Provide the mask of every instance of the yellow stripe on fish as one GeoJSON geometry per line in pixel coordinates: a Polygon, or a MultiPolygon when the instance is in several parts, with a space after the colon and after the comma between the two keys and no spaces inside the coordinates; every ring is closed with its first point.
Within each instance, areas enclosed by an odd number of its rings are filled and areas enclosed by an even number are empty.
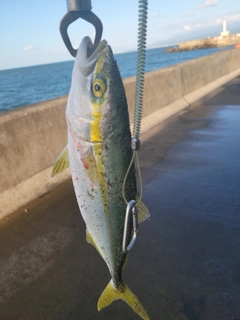
{"type": "Polygon", "coordinates": [[[101,191],[103,203],[105,208],[108,209],[107,196],[107,191],[106,184],[104,178],[104,173],[102,163],[102,143],[101,145],[102,139],[101,127],[102,113],[102,104],[98,103],[96,103],[92,101],[92,114],[91,129],[90,134],[91,140],[94,144],[93,148],[95,160],[96,160],[96,164],[98,176],[99,183],[101,191]]]}
{"type": "Polygon", "coordinates": [[[95,143],[98,142],[102,142],[102,136],[101,132],[100,123],[102,118],[102,114],[101,105],[98,104],[93,102],[92,105],[93,108],[92,113],[91,130],[90,134],[91,140],[91,142],[95,143]]]}
{"type": "Polygon", "coordinates": [[[93,95],[92,100],[92,117],[90,132],[90,136],[91,140],[94,144],[93,148],[96,161],[98,175],[99,183],[101,191],[103,203],[106,210],[108,212],[107,192],[107,188],[106,183],[104,179],[104,173],[102,163],[102,143],[101,145],[102,139],[101,125],[102,115],[102,106],[106,99],[106,85],[102,79],[98,78],[98,74],[99,74],[102,68],[103,63],[103,59],[104,58],[100,57],[96,65],[95,74],[94,72],[95,78],[93,81],[91,86],[91,90],[93,95]]]}

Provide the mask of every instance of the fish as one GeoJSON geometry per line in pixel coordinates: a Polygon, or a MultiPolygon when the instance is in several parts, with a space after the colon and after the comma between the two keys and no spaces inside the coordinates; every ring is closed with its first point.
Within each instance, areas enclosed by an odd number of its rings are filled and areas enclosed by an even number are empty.
{"type": "MultiPolygon", "coordinates": [[[[106,40],[102,40],[93,53],[88,58],[88,51],[93,45],[90,37],[84,37],[78,49],[73,69],[71,85],[66,108],[66,117],[68,132],[68,140],[67,145],[55,161],[52,171],[52,177],[61,172],[69,166],[79,208],[86,226],[86,241],[94,246],[107,265],[111,276],[111,280],[102,293],[98,301],[97,307],[99,311],[109,305],[115,300],[122,299],[144,320],[149,320],[148,314],[136,296],[123,280],[122,274],[127,262],[128,254],[124,253],[122,249],[124,226],[127,205],[124,200],[122,193],[123,182],[132,157],[131,136],[127,100],[120,72],[112,51],[106,40]]],[[[127,201],[138,199],[136,176],[134,166],[132,166],[127,178],[125,188],[125,196],[127,201]]],[[[149,218],[149,212],[145,204],[141,201],[138,206],[138,219],[140,223],[149,218]]],[[[128,233],[128,243],[132,236],[132,220],[131,227],[128,233]]]]}

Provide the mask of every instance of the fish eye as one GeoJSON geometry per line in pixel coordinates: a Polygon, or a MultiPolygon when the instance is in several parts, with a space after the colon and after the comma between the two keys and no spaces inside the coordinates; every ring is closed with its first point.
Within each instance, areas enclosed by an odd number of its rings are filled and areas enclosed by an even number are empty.
{"type": "Polygon", "coordinates": [[[95,79],[92,84],[92,92],[95,97],[99,97],[103,96],[103,95],[105,91],[105,86],[104,82],[100,79],[95,79]]]}
{"type": "Polygon", "coordinates": [[[97,82],[94,86],[94,91],[98,92],[101,91],[101,88],[99,84],[97,82]]]}

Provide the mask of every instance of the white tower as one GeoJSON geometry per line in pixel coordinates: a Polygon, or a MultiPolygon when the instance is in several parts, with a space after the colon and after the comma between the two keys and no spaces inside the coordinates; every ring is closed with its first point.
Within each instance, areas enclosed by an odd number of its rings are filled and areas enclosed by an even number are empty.
{"type": "Polygon", "coordinates": [[[229,35],[229,31],[227,31],[227,20],[225,19],[223,19],[223,31],[221,32],[221,36],[224,37],[229,35]]]}

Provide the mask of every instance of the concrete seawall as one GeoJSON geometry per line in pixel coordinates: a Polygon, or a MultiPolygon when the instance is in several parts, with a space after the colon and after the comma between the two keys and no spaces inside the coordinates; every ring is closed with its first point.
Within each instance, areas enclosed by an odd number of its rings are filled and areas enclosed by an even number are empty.
{"type": "MultiPolygon", "coordinates": [[[[50,178],[51,167],[58,155],[66,145],[66,134],[65,109],[67,96],[40,103],[14,111],[4,113],[0,115],[0,218],[7,215],[47,192],[57,184],[70,177],[69,169],[55,178],[50,178]]],[[[146,132],[156,125],[180,111],[218,87],[236,77],[240,74],[240,49],[234,49],[211,55],[166,68],[147,73],[145,79],[144,108],[143,112],[142,133],[146,132]]],[[[135,77],[124,80],[129,107],[130,118],[132,123],[135,94],[135,77]]]]}

